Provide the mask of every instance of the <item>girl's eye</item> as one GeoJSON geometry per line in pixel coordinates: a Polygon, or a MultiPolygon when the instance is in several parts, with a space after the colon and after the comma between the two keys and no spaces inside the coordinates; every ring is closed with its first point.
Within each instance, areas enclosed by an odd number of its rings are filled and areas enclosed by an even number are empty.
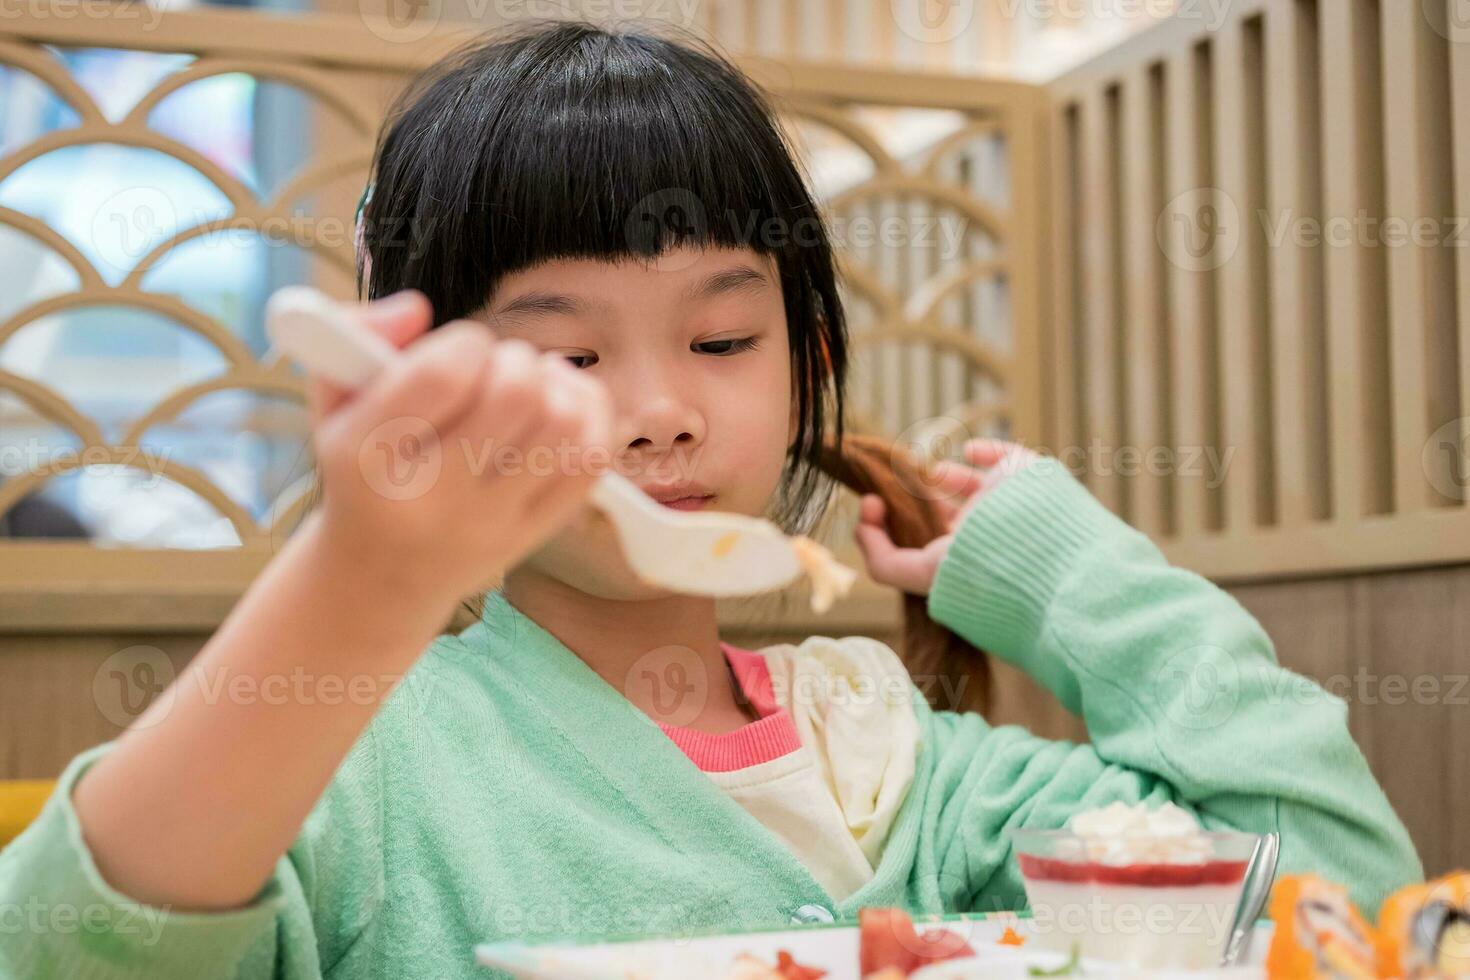
{"type": "Polygon", "coordinates": [[[716,356],[725,356],[755,349],[759,342],[756,337],[734,338],[702,342],[692,346],[697,349],[701,349],[700,352],[716,356]],[[704,349],[713,347],[717,349],[704,349]]]}
{"type": "Polygon", "coordinates": [[[573,354],[566,355],[566,359],[571,362],[573,366],[579,369],[589,367],[596,362],[597,358],[595,354],[573,354]],[[580,361],[585,361],[588,363],[577,363],[580,361]]]}

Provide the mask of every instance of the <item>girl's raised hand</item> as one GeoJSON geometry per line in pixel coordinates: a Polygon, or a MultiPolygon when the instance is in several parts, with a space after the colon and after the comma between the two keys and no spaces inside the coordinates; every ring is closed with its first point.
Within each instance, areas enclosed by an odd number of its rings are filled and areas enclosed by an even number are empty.
{"type": "Polygon", "coordinates": [[[310,396],[315,447],[323,484],[322,532],[334,548],[384,572],[385,578],[452,600],[491,584],[575,516],[596,479],[611,463],[612,402],[603,384],[568,364],[564,356],[542,353],[523,339],[497,339],[485,323],[456,320],[430,332],[430,305],[421,294],[405,291],[362,309],[368,324],[404,352],[361,390],[351,394],[314,377],[310,396]]]}
{"type": "Polygon", "coordinates": [[[955,532],[968,514],[987,493],[1001,482],[1039,459],[1039,454],[1019,444],[996,439],[971,439],[964,444],[963,453],[968,465],[945,460],[935,464],[932,473],[935,488],[942,495],[930,501],[943,516],[947,532],[920,548],[903,548],[894,544],[885,525],[886,509],[882,496],[865,493],[860,504],[860,517],[855,536],[870,575],[876,581],[915,595],[927,595],[941,561],[947,552],[955,532]]]}

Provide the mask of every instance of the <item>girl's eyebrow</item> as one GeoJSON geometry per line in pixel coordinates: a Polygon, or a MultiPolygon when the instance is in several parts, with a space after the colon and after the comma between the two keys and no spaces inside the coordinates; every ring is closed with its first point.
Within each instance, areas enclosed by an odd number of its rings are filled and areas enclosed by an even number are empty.
{"type": "Polygon", "coordinates": [[[699,282],[695,283],[685,294],[685,302],[692,302],[729,292],[748,291],[757,292],[770,285],[768,278],[762,273],[747,265],[741,264],[713,273],[699,282]]]}
{"type": "MultiPolygon", "coordinates": [[[[490,313],[491,319],[514,317],[524,319],[554,315],[575,316],[607,310],[606,303],[568,294],[539,291],[534,291],[519,296],[490,313]]],[[[684,302],[689,303],[727,293],[742,291],[758,291],[770,286],[769,277],[747,265],[742,264],[715,272],[692,285],[685,293],[684,302]]]]}
{"type": "Polygon", "coordinates": [[[605,308],[606,304],[588,301],[572,295],[539,291],[534,291],[520,296],[490,313],[492,319],[512,316],[523,319],[551,315],[562,315],[573,316],[605,308]]]}

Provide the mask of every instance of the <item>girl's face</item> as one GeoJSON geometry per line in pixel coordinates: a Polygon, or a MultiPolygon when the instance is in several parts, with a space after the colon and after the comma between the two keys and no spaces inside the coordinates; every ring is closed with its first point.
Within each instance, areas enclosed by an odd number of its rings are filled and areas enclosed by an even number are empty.
{"type": "MultiPolygon", "coordinates": [[[[751,249],[674,249],[649,265],[638,261],[556,260],[505,277],[487,307],[485,316],[499,337],[520,337],[543,351],[560,354],[607,385],[618,414],[614,468],[644,490],[667,490],[687,485],[714,494],[702,507],[762,517],[776,488],[796,428],[786,316],[776,263],[751,249]]],[[[671,593],[639,582],[623,562],[613,529],[589,508],[527,560],[525,564],[588,594],[611,599],[650,599],[671,593]]],[[[558,452],[542,464],[578,467],[586,464],[570,453],[558,452]]]]}

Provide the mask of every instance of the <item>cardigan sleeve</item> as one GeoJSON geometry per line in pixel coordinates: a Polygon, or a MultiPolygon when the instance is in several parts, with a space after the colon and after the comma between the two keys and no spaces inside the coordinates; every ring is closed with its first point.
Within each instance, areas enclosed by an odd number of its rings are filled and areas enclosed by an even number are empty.
{"type": "Polygon", "coordinates": [[[97,868],[72,802],[72,791],[84,772],[113,747],[111,742],[89,748],[69,762],[38,818],[0,854],[0,913],[12,921],[0,921],[0,976],[62,976],[84,980],[185,980],[204,976],[259,980],[318,980],[368,931],[383,895],[381,783],[374,734],[370,728],[355,746],[260,892],[246,906],[224,911],[186,911],[136,902],[110,885],[97,868]]]}
{"type": "Polygon", "coordinates": [[[1073,812],[1113,802],[1172,801],[1193,811],[1207,828],[1281,833],[1282,872],[1312,871],[1347,884],[1363,908],[1375,908],[1391,889],[1423,876],[1415,848],[1347,730],[1345,703],[1310,680],[1281,668],[1264,629],[1234,598],[1197,575],[1169,565],[1148,538],[1114,517],[1054,460],[1044,459],[997,486],[967,514],[937,572],[927,605],[931,616],[968,640],[1023,669],[1084,720],[1090,745],[1042,740],[1017,727],[993,728],[976,714],[935,713],[946,820],[953,829],[950,873],[962,876],[972,901],[1013,901],[1021,889],[1004,831],[1016,827],[1060,828],[1073,812]]]}

